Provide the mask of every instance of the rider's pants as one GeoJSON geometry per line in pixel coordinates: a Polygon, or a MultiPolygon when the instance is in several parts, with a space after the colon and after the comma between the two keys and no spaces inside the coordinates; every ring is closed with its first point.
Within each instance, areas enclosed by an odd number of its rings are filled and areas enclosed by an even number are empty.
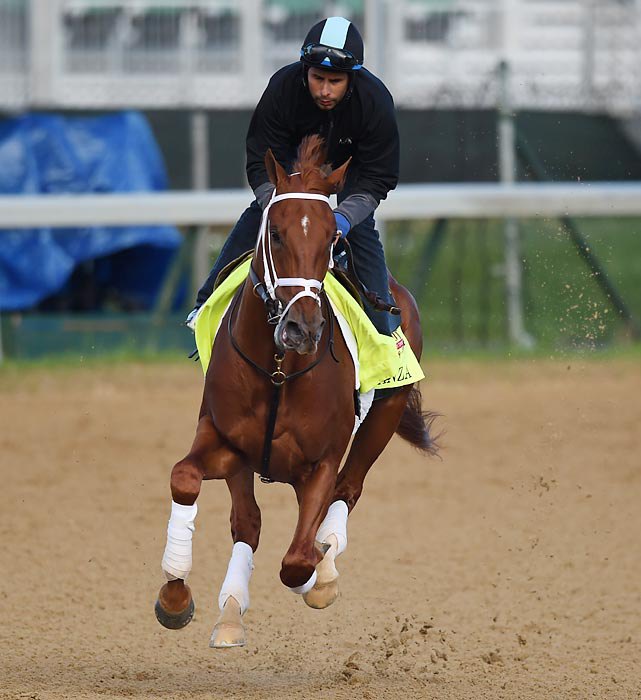
{"type": "MultiPolygon", "coordinates": [[[[390,304],[394,303],[388,284],[387,271],[383,247],[376,229],[373,213],[362,222],[352,228],[348,237],[353,253],[357,274],[368,289],[375,292],[384,300],[390,304]]],[[[262,216],[260,205],[255,200],[244,212],[232,230],[221,251],[207,279],[199,291],[197,297],[197,307],[201,306],[208,298],[213,290],[215,281],[222,269],[236,258],[255,247],[262,216]]],[[[400,316],[395,316],[389,313],[375,310],[365,301],[365,311],[379,332],[389,336],[400,324],[400,316]]]]}

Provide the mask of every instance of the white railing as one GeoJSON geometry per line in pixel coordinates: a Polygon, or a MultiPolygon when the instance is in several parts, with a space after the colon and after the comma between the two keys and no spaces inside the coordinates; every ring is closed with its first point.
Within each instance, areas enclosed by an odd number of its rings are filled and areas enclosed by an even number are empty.
{"type": "MultiPolygon", "coordinates": [[[[376,217],[379,222],[444,218],[549,218],[569,216],[582,217],[606,217],[641,216],[641,182],[614,183],[593,182],[578,184],[549,183],[489,184],[421,184],[400,186],[377,208],[376,217]]],[[[253,197],[251,190],[238,189],[203,192],[143,193],[87,195],[22,195],[0,196],[0,225],[3,229],[105,225],[221,225],[234,223],[253,197]]]]}
{"type": "MultiPolygon", "coordinates": [[[[389,199],[381,203],[376,215],[379,224],[392,220],[456,218],[540,218],[601,216],[606,217],[641,216],[641,182],[617,183],[595,183],[578,184],[538,184],[534,183],[462,185],[403,185],[389,195],[389,199]]],[[[218,191],[147,194],[0,196],[0,226],[6,229],[25,229],[37,227],[69,227],[99,225],[115,226],[133,224],[172,224],[194,226],[232,224],[253,196],[249,190],[218,191]]],[[[506,243],[506,293],[508,300],[508,324],[512,341],[527,348],[533,341],[522,326],[522,287],[511,285],[509,277],[509,243],[506,243]]],[[[2,340],[0,336],[0,363],[2,359],[2,340]]],[[[0,244],[3,233],[0,229],[0,244]]]]}
{"type": "MultiPolygon", "coordinates": [[[[301,2],[297,9],[281,0],[0,0],[0,108],[11,109],[33,106],[87,108],[137,107],[253,108],[270,74],[278,67],[296,59],[305,30],[321,16],[317,3],[301,2]]],[[[346,4],[328,3],[324,10],[346,12],[365,32],[367,64],[385,80],[401,107],[486,107],[496,105],[498,90],[496,66],[506,59],[512,68],[514,108],[587,109],[626,114],[641,109],[641,0],[363,0],[346,4]]]]}

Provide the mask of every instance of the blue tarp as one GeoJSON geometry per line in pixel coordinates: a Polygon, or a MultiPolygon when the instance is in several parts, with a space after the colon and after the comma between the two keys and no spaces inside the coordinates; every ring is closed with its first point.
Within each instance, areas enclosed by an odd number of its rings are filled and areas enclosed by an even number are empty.
{"type": "MultiPolygon", "coordinates": [[[[90,118],[69,118],[45,114],[30,114],[0,121],[0,194],[50,194],[122,192],[164,190],[168,186],[164,164],[150,128],[142,115],[133,111],[90,118]]],[[[134,283],[141,307],[150,307],[168,263],[182,240],[179,232],[173,227],[135,227],[116,228],[102,227],[63,229],[0,230],[0,311],[28,309],[65,287],[76,267],[83,262],[100,258],[103,277],[106,271],[113,278],[107,281],[113,288],[137,276],[122,266],[137,265],[141,275],[134,283]],[[150,255],[119,255],[105,268],[104,257],[139,246],[150,255]]]]}

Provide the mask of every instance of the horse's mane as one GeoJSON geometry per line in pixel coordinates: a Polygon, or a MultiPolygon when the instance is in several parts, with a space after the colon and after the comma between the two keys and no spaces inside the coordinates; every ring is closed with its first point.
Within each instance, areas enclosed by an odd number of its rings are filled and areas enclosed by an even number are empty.
{"type": "Polygon", "coordinates": [[[317,135],[311,135],[303,138],[298,149],[297,159],[294,165],[294,171],[300,173],[301,179],[306,190],[316,190],[327,191],[326,177],[331,173],[331,166],[326,163],[327,153],[324,139],[317,135]]]}

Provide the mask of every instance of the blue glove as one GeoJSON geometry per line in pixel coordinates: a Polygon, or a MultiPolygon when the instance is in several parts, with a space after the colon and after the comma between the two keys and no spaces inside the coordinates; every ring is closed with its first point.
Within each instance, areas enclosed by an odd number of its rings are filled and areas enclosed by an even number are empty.
{"type": "Polygon", "coordinates": [[[346,237],[350,230],[351,226],[349,222],[345,216],[338,211],[334,211],[334,214],[336,222],[336,229],[342,238],[346,237]]]}

